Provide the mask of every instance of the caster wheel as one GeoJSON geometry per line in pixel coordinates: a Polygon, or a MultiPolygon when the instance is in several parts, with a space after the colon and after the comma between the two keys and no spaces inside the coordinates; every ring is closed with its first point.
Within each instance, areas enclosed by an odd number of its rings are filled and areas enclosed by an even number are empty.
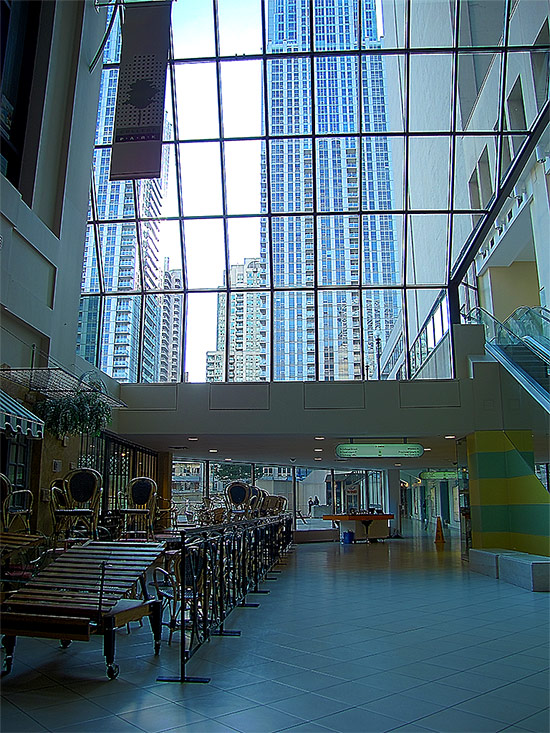
{"type": "Polygon", "coordinates": [[[72,640],[65,639],[61,639],[60,642],[60,644],[61,648],[65,649],[69,647],[71,645],[72,641],[72,640]]]}
{"type": "Polygon", "coordinates": [[[111,664],[113,665],[108,665],[107,670],[107,675],[109,679],[115,679],[118,677],[119,673],[119,666],[115,664],[111,664]]]}

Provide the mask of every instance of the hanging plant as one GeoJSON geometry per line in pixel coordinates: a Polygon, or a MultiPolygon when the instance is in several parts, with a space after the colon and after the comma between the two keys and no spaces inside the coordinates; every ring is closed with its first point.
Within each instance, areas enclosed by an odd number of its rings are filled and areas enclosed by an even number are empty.
{"type": "Polygon", "coordinates": [[[35,410],[44,421],[46,429],[60,439],[67,435],[74,435],[85,433],[99,434],[111,421],[111,409],[101,393],[93,391],[81,391],[55,398],[49,398],[37,404],[35,410]]]}

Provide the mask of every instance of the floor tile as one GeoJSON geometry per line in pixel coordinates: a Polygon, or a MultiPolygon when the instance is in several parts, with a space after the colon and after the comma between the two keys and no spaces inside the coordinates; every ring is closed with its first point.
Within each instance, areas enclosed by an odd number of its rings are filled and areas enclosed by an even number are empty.
{"type": "Polygon", "coordinates": [[[353,708],[321,718],[316,723],[328,727],[329,729],[343,733],[383,733],[394,729],[403,724],[398,719],[376,713],[370,712],[360,708],[353,708]]]}
{"type": "Polygon", "coordinates": [[[184,726],[204,720],[205,716],[177,704],[171,703],[165,703],[163,705],[125,713],[119,715],[122,719],[149,733],[156,733],[178,727],[184,726]]]}
{"type": "Polygon", "coordinates": [[[419,725],[439,733],[495,733],[503,728],[502,722],[491,720],[488,718],[452,708],[448,708],[431,715],[423,718],[418,721],[419,725]]]}
{"type": "Polygon", "coordinates": [[[305,722],[301,719],[270,707],[259,706],[245,711],[223,716],[217,719],[219,722],[229,726],[240,733],[274,733],[305,722]]]}

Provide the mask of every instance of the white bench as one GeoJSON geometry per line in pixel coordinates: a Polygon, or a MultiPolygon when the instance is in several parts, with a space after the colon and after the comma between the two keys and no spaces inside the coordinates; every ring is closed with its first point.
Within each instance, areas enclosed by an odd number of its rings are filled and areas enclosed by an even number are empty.
{"type": "Polygon", "coordinates": [[[481,573],[524,588],[532,591],[543,592],[550,592],[550,557],[536,555],[510,550],[495,548],[481,550],[471,549],[469,553],[470,569],[475,572],[481,573]]]}

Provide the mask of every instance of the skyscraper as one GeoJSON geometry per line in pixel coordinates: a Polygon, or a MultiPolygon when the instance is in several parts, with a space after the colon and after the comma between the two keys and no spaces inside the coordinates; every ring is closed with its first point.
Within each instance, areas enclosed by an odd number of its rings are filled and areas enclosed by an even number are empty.
{"type": "Polygon", "coordinates": [[[274,57],[267,63],[270,134],[282,136],[274,140],[263,164],[262,197],[266,212],[271,197],[272,224],[263,223],[261,249],[267,274],[267,243],[271,240],[273,256],[271,270],[275,289],[273,308],[273,380],[357,379],[374,374],[376,334],[383,341],[391,330],[397,314],[397,295],[388,286],[397,282],[396,247],[392,214],[355,215],[348,213],[361,210],[385,211],[392,207],[391,159],[388,145],[383,56],[370,53],[362,57],[360,69],[357,56],[345,51],[380,48],[375,0],[365,0],[360,24],[357,15],[357,3],[352,0],[315,0],[313,22],[310,26],[309,5],[298,0],[270,0],[268,7],[268,52],[274,57]],[[287,56],[277,59],[277,54],[309,50],[310,27],[314,31],[313,50],[343,53],[311,59],[306,56],[287,56]],[[318,283],[318,303],[313,293],[303,289],[318,283]],[[318,332],[319,354],[315,355],[315,328],[318,332]],[[332,286],[350,288],[331,292],[332,286]],[[315,99],[315,114],[312,110],[311,96],[315,99]],[[374,288],[360,291],[360,284],[374,288]]]}
{"type": "MultiPolygon", "coordinates": [[[[176,382],[181,380],[182,342],[182,320],[183,296],[167,291],[162,297],[159,369],[159,382],[176,382]]],[[[163,272],[163,286],[166,291],[181,290],[182,286],[182,269],[170,269],[170,263],[169,258],[165,258],[163,272]]]]}

